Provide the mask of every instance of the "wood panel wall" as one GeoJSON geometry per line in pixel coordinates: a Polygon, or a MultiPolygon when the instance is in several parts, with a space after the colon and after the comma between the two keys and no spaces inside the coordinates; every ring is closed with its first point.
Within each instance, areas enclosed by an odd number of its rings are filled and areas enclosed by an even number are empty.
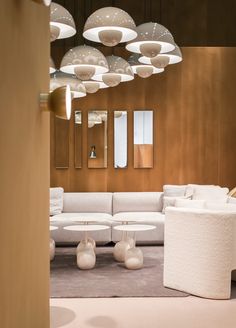
{"type": "Polygon", "coordinates": [[[41,112],[39,108],[39,92],[48,92],[49,81],[48,74],[49,52],[49,9],[29,0],[5,0],[0,2],[0,15],[1,27],[0,32],[1,48],[0,61],[1,83],[0,92],[1,98],[0,159],[0,264],[0,328],[49,328],[49,223],[48,219],[49,213],[49,114],[41,112]]]}
{"type": "Polygon", "coordinates": [[[143,191],[162,190],[162,186],[167,183],[176,184],[194,183],[205,184],[218,184],[233,188],[236,184],[236,172],[235,168],[236,154],[236,99],[235,95],[236,75],[236,48],[201,47],[195,48],[183,48],[183,62],[177,65],[170,65],[164,73],[153,76],[147,79],[136,78],[132,82],[121,83],[118,87],[100,90],[95,94],[74,101],[73,105],[74,109],[82,110],[84,119],[83,130],[83,168],[79,169],[74,169],[74,132],[73,119],[70,123],[70,166],[68,170],[56,170],[54,164],[54,146],[53,131],[54,123],[51,119],[51,186],[62,186],[67,191],[143,191]],[[131,112],[135,109],[154,109],[154,169],[133,169],[133,116],[131,112]],[[87,111],[93,109],[107,109],[110,114],[108,118],[108,169],[87,169],[87,111]],[[113,110],[128,110],[128,169],[113,169],[113,110]]]}

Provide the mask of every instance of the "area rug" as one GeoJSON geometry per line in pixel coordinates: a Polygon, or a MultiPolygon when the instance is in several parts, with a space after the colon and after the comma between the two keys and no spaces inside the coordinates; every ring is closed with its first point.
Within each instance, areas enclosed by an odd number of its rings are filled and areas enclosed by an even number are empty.
{"type": "Polygon", "coordinates": [[[81,270],[77,268],[76,261],[76,248],[61,247],[56,249],[56,255],[54,261],[51,262],[51,298],[74,298],[117,297],[179,297],[188,296],[188,294],[168,288],[163,287],[163,254],[164,248],[159,246],[151,247],[141,247],[144,255],[144,265],[142,269],[138,270],[127,270],[122,263],[115,262],[112,252],[113,247],[97,247],[96,253],[97,257],[95,269],[89,270],[81,270]]]}

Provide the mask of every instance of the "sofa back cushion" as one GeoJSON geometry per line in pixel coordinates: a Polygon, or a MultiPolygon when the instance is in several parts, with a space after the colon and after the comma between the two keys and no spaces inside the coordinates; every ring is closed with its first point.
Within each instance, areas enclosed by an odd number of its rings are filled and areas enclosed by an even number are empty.
{"type": "Polygon", "coordinates": [[[56,215],[62,213],[63,207],[63,199],[64,189],[60,187],[56,187],[54,188],[50,188],[50,214],[51,216],[56,215]]]}
{"type": "Polygon", "coordinates": [[[72,193],[64,193],[64,197],[63,210],[64,213],[73,213],[86,212],[90,213],[94,212],[101,213],[105,213],[112,214],[112,193],[94,192],[76,192],[72,193]]]}
{"type": "Polygon", "coordinates": [[[121,212],[161,212],[162,210],[163,205],[162,198],[163,193],[161,192],[118,192],[113,194],[113,214],[115,214],[121,212]]]}

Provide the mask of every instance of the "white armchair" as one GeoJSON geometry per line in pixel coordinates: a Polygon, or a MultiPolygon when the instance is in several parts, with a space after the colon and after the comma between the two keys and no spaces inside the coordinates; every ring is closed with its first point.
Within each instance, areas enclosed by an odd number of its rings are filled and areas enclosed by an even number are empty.
{"type": "Polygon", "coordinates": [[[235,272],[231,276],[232,270],[236,270],[236,211],[212,210],[168,207],[166,210],[165,229],[164,266],[164,286],[175,289],[187,292],[194,295],[207,298],[218,299],[226,299],[230,298],[231,286],[231,277],[236,278],[235,272]]]}

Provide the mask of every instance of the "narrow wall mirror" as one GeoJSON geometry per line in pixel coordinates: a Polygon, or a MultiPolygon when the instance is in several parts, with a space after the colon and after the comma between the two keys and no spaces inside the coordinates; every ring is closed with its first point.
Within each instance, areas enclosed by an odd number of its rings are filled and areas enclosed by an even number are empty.
{"type": "Polygon", "coordinates": [[[149,110],[141,111],[134,111],[134,168],[153,168],[153,111],[149,110]]]}
{"type": "Polygon", "coordinates": [[[108,115],[107,111],[98,110],[88,111],[88,147],[87,151],[88,157],[88,168],[107,168],[107,121],[108,115]]]}
{"type": "Polygon", "coordinates": [[[127,166],[127,111],[114,111],[114,167],[117,168],[126,168],[127,166]]]}
{"type": "Polygon", "coordinates": [[[69,168],[69,121],[67,120],[60,119],[56,117],[55,117],[54,121],[55,137],[55,167],[58,169],[64,169],[69,168]]]}
{"type": "Polygon", "coordinates": [[[75,148],[74,152],[75,160],[75,168],[82,168],[82,112],[80,111],[75,111],[74,122],[74,138],[75,136],[74,142],[75,148]]]}

